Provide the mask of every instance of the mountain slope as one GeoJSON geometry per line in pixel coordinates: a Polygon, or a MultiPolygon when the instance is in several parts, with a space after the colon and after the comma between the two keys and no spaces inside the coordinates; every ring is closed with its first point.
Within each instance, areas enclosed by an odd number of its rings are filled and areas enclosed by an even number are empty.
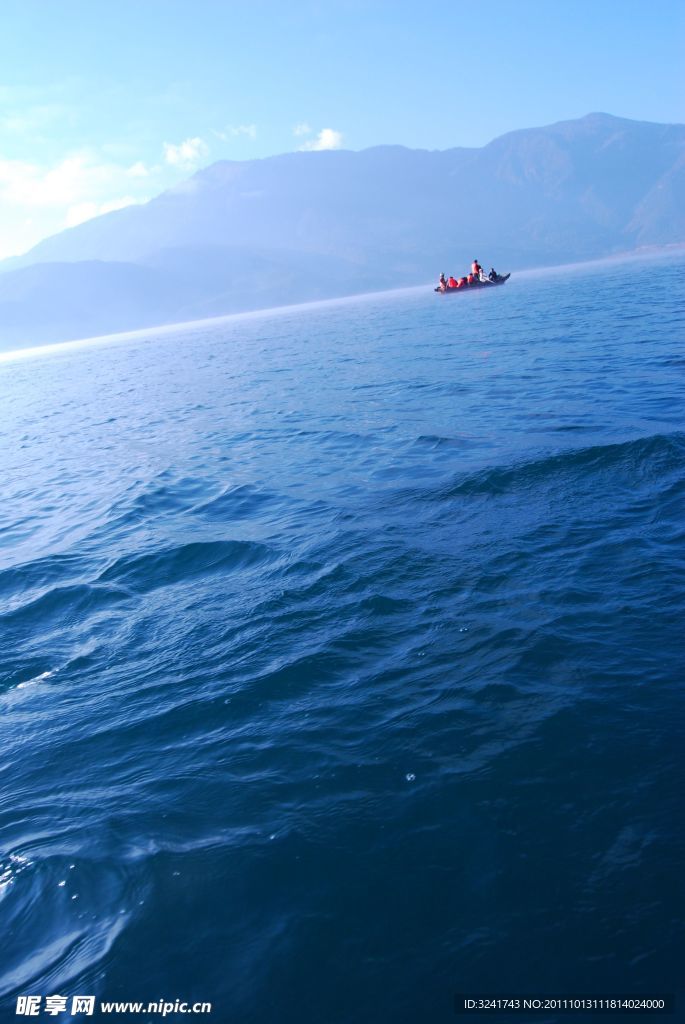
{"type": "Polygon", "coordinates": [[[295,294],[300,302],[344,295],[356,290],[372,290],[372,278],[332,257],[300,253],[295,254],[296,269],[291,269],[281,252],[246,247],[186,246],[158,251],[147,263],[92,260],[38,263],[0,274],[0,349],[18,348],[220,315],[226,313],[289,304],[295,294]]]}
{"type": "MultiPolygon", "coordinates": [[[[78,315],[78,293],[69,295],[75,279],[63,265],[96,260],[137,265],[152,289],[149,308],[139,302],[138,285],[112,270],[112,286],[121,289],[116,321],[135,328],[158,315],[165,321],[427,280],[440,270],[459,271],[475,256],[504,270],[592,258],[639,246],[685,241],[685,126],[649,124],[595,113],[579,120],[508,133],[480,149],[454,149],[441,152],[417,151],[387,145],[359,152],[292,153],[256,161],[216,163],[143,206],[131,207],[99,217],[43,241],[22,259],[27,264],[43,264],[34,281],[66,281],[63,301],[74,310],[70,328],[62,318],[60,330],[79,335],[96,319],[84,289],[81,298],[83,327],[78,315]]],[[[0,275],[0,319],[11,297],[18,270],[0,275]]],[[[42,327],[24,303],[24,338],[43,340],[42,327]]],[[[103,304],[99,330],[112,330],[113,312],[103,304]]],[[[15,328],[23,320],[18,297],[13,312],[15,328]]]]}

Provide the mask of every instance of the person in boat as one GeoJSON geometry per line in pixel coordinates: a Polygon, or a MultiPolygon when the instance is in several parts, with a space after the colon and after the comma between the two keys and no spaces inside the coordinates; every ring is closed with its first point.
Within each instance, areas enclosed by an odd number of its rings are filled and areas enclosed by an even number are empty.
{"type": "Polygon", "coordinates": [[[477,259],[474,259],[472,263],[471,271],[474,277],[475,278],[479,278],[482,272],[482,268],[477,259]]]}
{"type": "Polygon", "coordinates": [[[489,281],[493,282],[493,283],[497,281],[499,275],[497,273],[493,267],[491,267],[488,276],[489,281]]]}
{"type": "Polygon", "coordinates": [[[472,285],[475,281],[476,279],[474,274],[473,272],[468,275],[467,281],[468,285],[472,285]]]}
{"type": "Polygon", "coordinates": [[[439,291],[446,291],[447,287],[447,283],[444,272],[441,272],[439,277],[438,288],[439,291]]]}
{"type": "Polygon", "coordinates": [[[452,289],[457,287],[457,281],[451,274],[447,282],[447,287],[448,289],[452,289]]]}
{"type": "Polygon", "coordinates": [[[468,285],[468,281],[466,276],[461,276],[457,283],[457,287],[460,288],[465,287],[468,285]]]}

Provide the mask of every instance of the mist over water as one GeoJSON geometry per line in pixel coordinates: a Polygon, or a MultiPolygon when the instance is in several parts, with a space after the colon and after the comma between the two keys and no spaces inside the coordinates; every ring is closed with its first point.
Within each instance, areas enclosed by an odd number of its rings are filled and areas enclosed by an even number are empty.
{"type": "Polygon", "coordinates": [[[682,785],[685,439],[683,412],[683,257],[518,279],[490,292],[438,297],[429,290],[206,324],[0,364],[0,713],[2,717],[0,903],[0,992],[12,1014],[16,995],[93,992],[106,999],[209,999],[219,1021],[372,1022],[450,1021],[456,991],[677,992],[682,950],[682,785]]]}

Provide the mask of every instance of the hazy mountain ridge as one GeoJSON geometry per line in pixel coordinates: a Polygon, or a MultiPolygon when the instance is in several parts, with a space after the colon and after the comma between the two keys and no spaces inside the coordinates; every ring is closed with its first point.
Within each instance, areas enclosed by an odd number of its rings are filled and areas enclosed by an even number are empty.
{"type": "Polygon", "coordinates": [[[300,152],[245,162],[219,161],[146,204],[112,212],[44,240],[21,260],[26,266],[0,274],[0,344],[35,343],[418,282],[443,271],[460,272],[475,255],[503,270],[588,259],[638,247],[685,242],[685,126],[652,124],[593,114],[579,120],[511,132],[478,149],[410,150],[400,146],[381,146],[361,151],[300,152]]]}

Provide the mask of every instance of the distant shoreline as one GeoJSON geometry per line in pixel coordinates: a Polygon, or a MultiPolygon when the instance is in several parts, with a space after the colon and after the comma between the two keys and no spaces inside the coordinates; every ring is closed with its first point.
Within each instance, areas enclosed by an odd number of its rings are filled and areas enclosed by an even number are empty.
{"type": "MultiPolygon", "coordinates": [[[[423,291],[435,285],[432,281],[414,285],[341,296],[225,314],[219,316],[150,326],[123,332],[117,332],[0,351],[0,363],[69,351],[100,344],[122,342],[151,334],[162,335],[198,326],[251,319],[263,316],[282,315],[299,310],[324,308],[394,295],[423,291]]],[[[662,259],[685,254],[685,242],[656,246],[647,246],[585,261],[516,270],[512,274],[512,279],[527,278],[580,271],[591,267],[662,259]]]]}

